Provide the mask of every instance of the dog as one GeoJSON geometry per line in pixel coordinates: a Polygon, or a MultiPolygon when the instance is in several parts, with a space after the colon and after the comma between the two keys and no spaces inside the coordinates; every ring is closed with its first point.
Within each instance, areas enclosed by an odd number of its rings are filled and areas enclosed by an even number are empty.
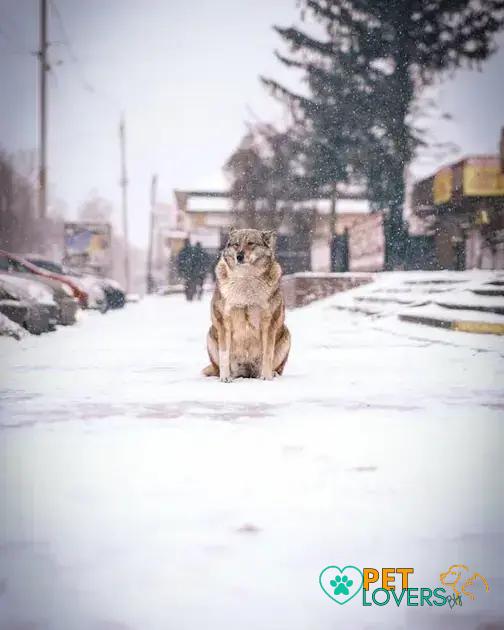
{"type": "Polygon", "coordinates": [[[229,382],[238,377],[269,379],[282,374],[289,355],[291,340],[290,333],[284,323],[285,307],[280,287],[281,267],[275,259],[276,234],[272,231],[262,231],[254,229],[239,229],[231,228],[227,244],[216,266],[216,285],[211,304],[211,326],[207,335],[207,348],[211,364],[202,371],[205,376],[219,376],[221,381],[229,382]]]}

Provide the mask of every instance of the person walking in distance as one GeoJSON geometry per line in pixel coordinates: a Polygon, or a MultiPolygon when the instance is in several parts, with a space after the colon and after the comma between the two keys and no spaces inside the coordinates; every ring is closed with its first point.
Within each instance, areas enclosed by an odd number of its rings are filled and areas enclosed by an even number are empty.
{"type": "Polygon", "coordinates": [[[193,252],[193,263],[196,286],[196,292],[198,299],[201,299],[203,291],[203,287],[208,268],[208,257],[200,242],[198,241],[195,246],[193,252]]]}
{"type": "Polygon", "coordinates": [[[177,257],[177,264],[178,272],[184,283],[185,296],[188,301],[192,301],[196,290],[196,282],[194,262],[194,252],[195,248],[190,244],[190,240],[186,237],[184,244],[177,257]]]}

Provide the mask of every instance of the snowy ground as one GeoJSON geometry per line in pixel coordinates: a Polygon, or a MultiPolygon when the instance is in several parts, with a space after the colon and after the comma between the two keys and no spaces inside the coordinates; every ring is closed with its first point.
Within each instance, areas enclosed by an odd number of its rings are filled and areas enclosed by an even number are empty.
{"type": "Polygon", "coordinates": [[[0,413],[0,628],[8,630],[287,630],[477,628],[482,620],[504,618],[504,537],[502,410],[504,406],[502,340],[422,327],[385,319],[376,321],[334,309],[338,296],[287,314],[294,342],[285,376],[272,382],[240,380],[228,385],[198,375],[206,362],[204,339],[209,317],[209,303],[187,304],[178,296],[152,298],[107,315],[87,314],[78,325],[38,338],[0,339],[2,405],[0,413]],[[464,563],[486,576],[492,590],[460,608],[363,607],[358,597],[342,607],[328,599],[318,587],[318,574],[327,564],[381,567],[415,567],[413,586],[439,587],[439,573],[455,563],[464,563]]]}

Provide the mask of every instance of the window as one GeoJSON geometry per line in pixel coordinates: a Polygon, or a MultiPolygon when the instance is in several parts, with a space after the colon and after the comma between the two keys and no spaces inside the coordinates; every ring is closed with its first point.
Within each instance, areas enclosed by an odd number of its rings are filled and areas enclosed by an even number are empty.
{"type": "Polygon", "coordinates": [[[16,260],[10,259],[10,270],[14,271],[18,273],[25,273],[29,274],[33,273],[30,269],[21,263],[16,260]]]}

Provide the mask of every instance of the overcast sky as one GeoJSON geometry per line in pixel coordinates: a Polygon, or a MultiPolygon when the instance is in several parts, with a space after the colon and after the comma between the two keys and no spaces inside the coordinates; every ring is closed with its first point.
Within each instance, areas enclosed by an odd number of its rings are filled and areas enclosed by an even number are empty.
{"type": "MultiPolygon", "coordinates": [[[[53,67],[49,81],[49,178],[52,196],[63,199],[68,205],[68,218],[74,218],[78,207],[93,191],[113,202],[115,219],[119,225],[120,210],[118,126],[121,111],[125,111],[128,137],[127,152],[130,187],[130,237],[136,244],[145,245],[147,235],[150,179],[153,172],[159,174],[159,199],[171,202],[173,188],[219,188],[226,184],[220,168],[245,132],[245,121],[262,120],[282,121],[283,111],[259,84],[258,74],[270,75],[295,88],[299,79],[277,61],[272,52],[282,46],[271,25],[287,26],[299,21],[296,0],[111,0],[55,0],[50,3],[50,56],[53,67]],[[60,42],[70,40],[71,50],[60,42]]],[[[38,0],[0,0],[0,146],[12,153],[37,147],[37,58],[31,53],[38,48],[38,0]]],[[[416,175],[429,173],[442,163],[467,153],[496,153],[500,127],[504,124],[504,38],[499,51],[480,72],[461,71],[434,90],[442,110],[453,114],[453,122],[430,121],[432,138],[454,141],[461,150],[452,156],[441,156],[415,165],[416,175]]]]}

